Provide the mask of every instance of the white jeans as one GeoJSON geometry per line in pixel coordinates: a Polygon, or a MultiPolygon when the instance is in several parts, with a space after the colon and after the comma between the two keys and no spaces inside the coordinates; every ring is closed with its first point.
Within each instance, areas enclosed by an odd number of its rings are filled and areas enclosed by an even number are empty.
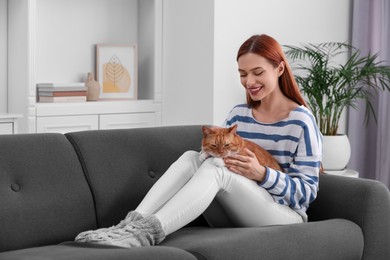
{"type": "Polygon", "coordinates": [[[258,186],[256,182],[247,178],[229,171],[226,167],[216,167],[212,162],[212,158],[200,163],[199,158],[199,153],[192,151],[188,151],[181,156],[153,186],[137,208],[136,211],[144,215],[153,213],[161,222],[165,235],[169,235],[195,219],[204,212],[207,220],[212,226],[223,226],[229,223],[235,226],[251,227],[280,224],[303,223],[302,217],[289,207],[276,203],[266,190],[258,186]]]}

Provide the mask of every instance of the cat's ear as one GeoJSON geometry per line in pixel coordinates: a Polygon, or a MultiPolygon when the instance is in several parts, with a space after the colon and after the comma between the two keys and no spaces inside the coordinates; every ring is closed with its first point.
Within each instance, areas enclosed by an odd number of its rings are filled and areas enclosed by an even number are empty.
{"type": "Polygon", "coordinates": [[[239,125],[235,125],[229,128],[229,133],[234,134],[235,134],[237,130],[237,126],[239,125]]]}
{"type": "Polygon", "coordinates": [[[210,134],[214,132],[213,131],[210,127],[204,126],[202,126],[202,128],[203,136],[205,137],[210,134]]]}

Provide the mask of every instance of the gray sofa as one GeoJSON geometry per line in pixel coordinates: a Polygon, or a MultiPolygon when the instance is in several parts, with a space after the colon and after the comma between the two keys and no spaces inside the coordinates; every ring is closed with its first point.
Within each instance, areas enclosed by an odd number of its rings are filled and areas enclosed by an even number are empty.
{"type": "Polygon", "coordinates": [[[199,150],[201,137],[200,125],[123,130],[106,130],[77,132],[65,134],[28,134],[0,136],[0,259],[94,259],[235,259],[372,259],[390,259],[390,196],[387,187],[376,181],[325,175],[321,175],[319,196],[312,204],[308,212],[310,222],[302,224],[249,228],[234,228],[230,227],[210,228],[202,216],[184,228],[172,234],[159,246],[127,249],[115,247],[73,243],[73,239],[81,231],[114,225],[139,203],[149,189],[172,163],[186,150],[199,150]]]}

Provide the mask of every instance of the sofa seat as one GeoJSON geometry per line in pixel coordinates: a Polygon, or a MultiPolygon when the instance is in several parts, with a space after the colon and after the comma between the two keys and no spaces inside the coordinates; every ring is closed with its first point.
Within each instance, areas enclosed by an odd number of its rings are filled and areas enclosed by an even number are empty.
{"type": "Polygon", "coordinates": [[[282,226],[273,226],[254,228],[217,228],[197,227],[181,229],[169,236],[161,245],[180,248],[192,253],[199,259],[218,259],[225,260],[230,259],[249,260],[254,259],[254,255],[259,257],[255,259],[300,259],[333,260],[361,259],[362,257],[364,240],[361,228],[353,222],[343,219],[334,219],[324,221],[312,222],[282,226]]]}
{"type": "Polygon", "coordinates": [[[261,259],[288,259],[293,255],[295,259],[338,260],[361,259],[364,240],[362,232],[359,226],[352,222],[344,219],[334,219],[330,220],[282,226],[273,226],[254,228],[225,228],[191,227],[184,228],[172,234],[159,246],[142,248],[132,248],[128,249],[111,246],[88,244],[80,244],[73,242],[67,242],[57,245],[38,247],[1,253],[0,259],[14,260],[32,260],[36,259],[43,260],[66,260],[70,259],[74,260],[125,259],[170,259],[174,260],[197,259],[205,259],[226,260],[230,259],[251,260],[256,254],[261,259]]]}
{"type": "Polygon", "coordinates": [[[181,249],[171,247],[161,246],[138,248],[130,248],[130,249],[111,246],[96,245],[90,244],[80,244],[73,242],[67,242],[62,244],[49,246],[38,247],[12,251],[4,252],[0,254],[0,260],[79,260],[105,260],[109,259],[118,260],[130,260],[160,259],[181,260],[197,260],[192,254],[181,249]]]}

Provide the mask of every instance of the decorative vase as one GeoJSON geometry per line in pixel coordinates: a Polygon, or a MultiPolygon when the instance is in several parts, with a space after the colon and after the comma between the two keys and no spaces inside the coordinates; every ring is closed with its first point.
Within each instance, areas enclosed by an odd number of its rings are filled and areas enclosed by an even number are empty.
{"type": "Polygon", "coordinates": [[[87,78],[85,82],[87,89],[87,100],[90,101],[96,101],[99,99],[100,91],[100,86],[98,82],[94,79],[94,77],[93,73],[89,72],[87,76],[87,78]]]}
{"type": "Polygon", "coordinates": [[[337,135],[333,136],[323,136],[323,157],[322,162],[324,171],[340,171],[345,170],[350,158],[351,154],[351,148],[349,140],[347,135],[337,135]]]}

